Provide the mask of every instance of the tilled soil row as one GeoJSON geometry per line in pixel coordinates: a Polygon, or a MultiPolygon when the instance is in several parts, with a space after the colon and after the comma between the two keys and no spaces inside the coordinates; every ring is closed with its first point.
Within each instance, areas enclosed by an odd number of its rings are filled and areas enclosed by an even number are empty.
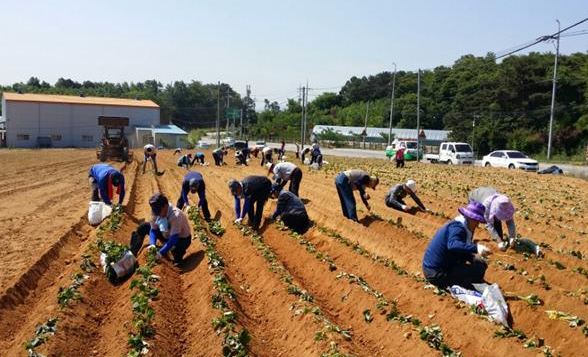
{"type": "MultiPolygon", "coordinates": [[[[212,188],[213,183],[210,178],[206,181],[209,206],[215,217],[220,220],[226,231],[222,237],[217,240],[216,248],[226,263],[225,272],[236,292],[236,311],[238,315],[238,320],[249,332],[252,337],[250,344],[250,352],[254,355],[316,355],[327,349],[323,345],[314,343],[314,334],[320,327],[315,323],[310,315],[300,316],[294,316],[291,307],[296,305],[296,299],[287,294],[283,286],[276,276],[265,267],[265,263],[248,241],[231,224],[231,216],[220,202],[212,188]]],[[[166,170],[165,179],[176,190],[169,194],[175,199],[178,195],[185,170],[174,167],[166,170]]],[[[169,165],[174,165],[171,159],[169,165]]]]}

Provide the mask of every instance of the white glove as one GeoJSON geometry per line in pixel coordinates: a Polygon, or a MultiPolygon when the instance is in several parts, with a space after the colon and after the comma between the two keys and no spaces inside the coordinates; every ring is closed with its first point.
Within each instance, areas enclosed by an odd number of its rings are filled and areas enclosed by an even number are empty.
{"type": "Polygon", "coordinates": [[[154,244],[150,245],[147,247],[148,250],[157,249],[156,246],[157,245],[152,245],[154,244]]]}
{"type": "Polygon", "coordinates": [[[408,211],[409,209],[410,208],[406,205],[402,205],[401,207],[403,210],[404,211],[408,211]]]}
{"type": "Polygon", "coordinates": [[[482,256],[486,256],[490,254],[491,253],[490,249],[489,249],[485,246],[481,244],[477,244],[477,250],[478,254],[482,256]]]}
{"type": "Polygon", "coordinates": [[[237,218],[234,222],[234,223],[238,224],[242,224],[241,223],[243,219],[244,218],[237,218]]]}
{"type": "Polygon", "coordinates": [[[499,250],[503,251],[503,252],[507,250],[509,246],[509,243],[504,241],[499,243],[498,242],[498,246],[499,250]]]}

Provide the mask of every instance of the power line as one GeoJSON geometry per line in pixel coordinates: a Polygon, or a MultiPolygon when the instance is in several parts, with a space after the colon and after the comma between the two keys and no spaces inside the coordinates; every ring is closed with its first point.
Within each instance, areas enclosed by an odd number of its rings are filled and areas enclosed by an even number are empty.
{"type": "Polygon", "coordinates": [[[534,41],[519,48],[508,52],[505,54],[496,57],[495,59],[497,59],[502,58],[521,51],[525,49],[533,46],[541,42],[557,38],[560,34],[566,31],[587,21],[588,21],[588,18],[586,18],[557,32],[551,35],[542,36],[538,38],[534,41]]]}

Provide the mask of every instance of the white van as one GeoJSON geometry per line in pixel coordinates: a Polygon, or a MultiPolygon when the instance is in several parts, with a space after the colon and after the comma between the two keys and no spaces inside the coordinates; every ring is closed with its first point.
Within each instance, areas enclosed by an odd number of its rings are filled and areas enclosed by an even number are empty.
{"type": "Polygon", "coordinates": [[[443,163],[455,165],[472,164],[474,163],[473,151],[470,145],[466,143],[458,142],[445,142],[441,144],[439,150],[439,154],[426,154],[424,158],[433,163],[443,163]]]}

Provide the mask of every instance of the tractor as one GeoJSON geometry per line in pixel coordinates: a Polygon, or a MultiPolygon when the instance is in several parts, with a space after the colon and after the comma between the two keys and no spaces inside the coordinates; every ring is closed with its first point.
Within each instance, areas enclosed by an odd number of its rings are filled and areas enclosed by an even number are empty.
{"type": "Polygon", "coordinates": [[[114,117],[98,116],[98,125],[103,127],[104,129],[101,142],[96,153],[97,159],[103,162],[109,160],[119,160],[124,162],[128,162],[132,161],[133,152],[129,150],[129,144],[125,134],[125,129],[129,124],[129,118],[125,117],[114,117]]]}

